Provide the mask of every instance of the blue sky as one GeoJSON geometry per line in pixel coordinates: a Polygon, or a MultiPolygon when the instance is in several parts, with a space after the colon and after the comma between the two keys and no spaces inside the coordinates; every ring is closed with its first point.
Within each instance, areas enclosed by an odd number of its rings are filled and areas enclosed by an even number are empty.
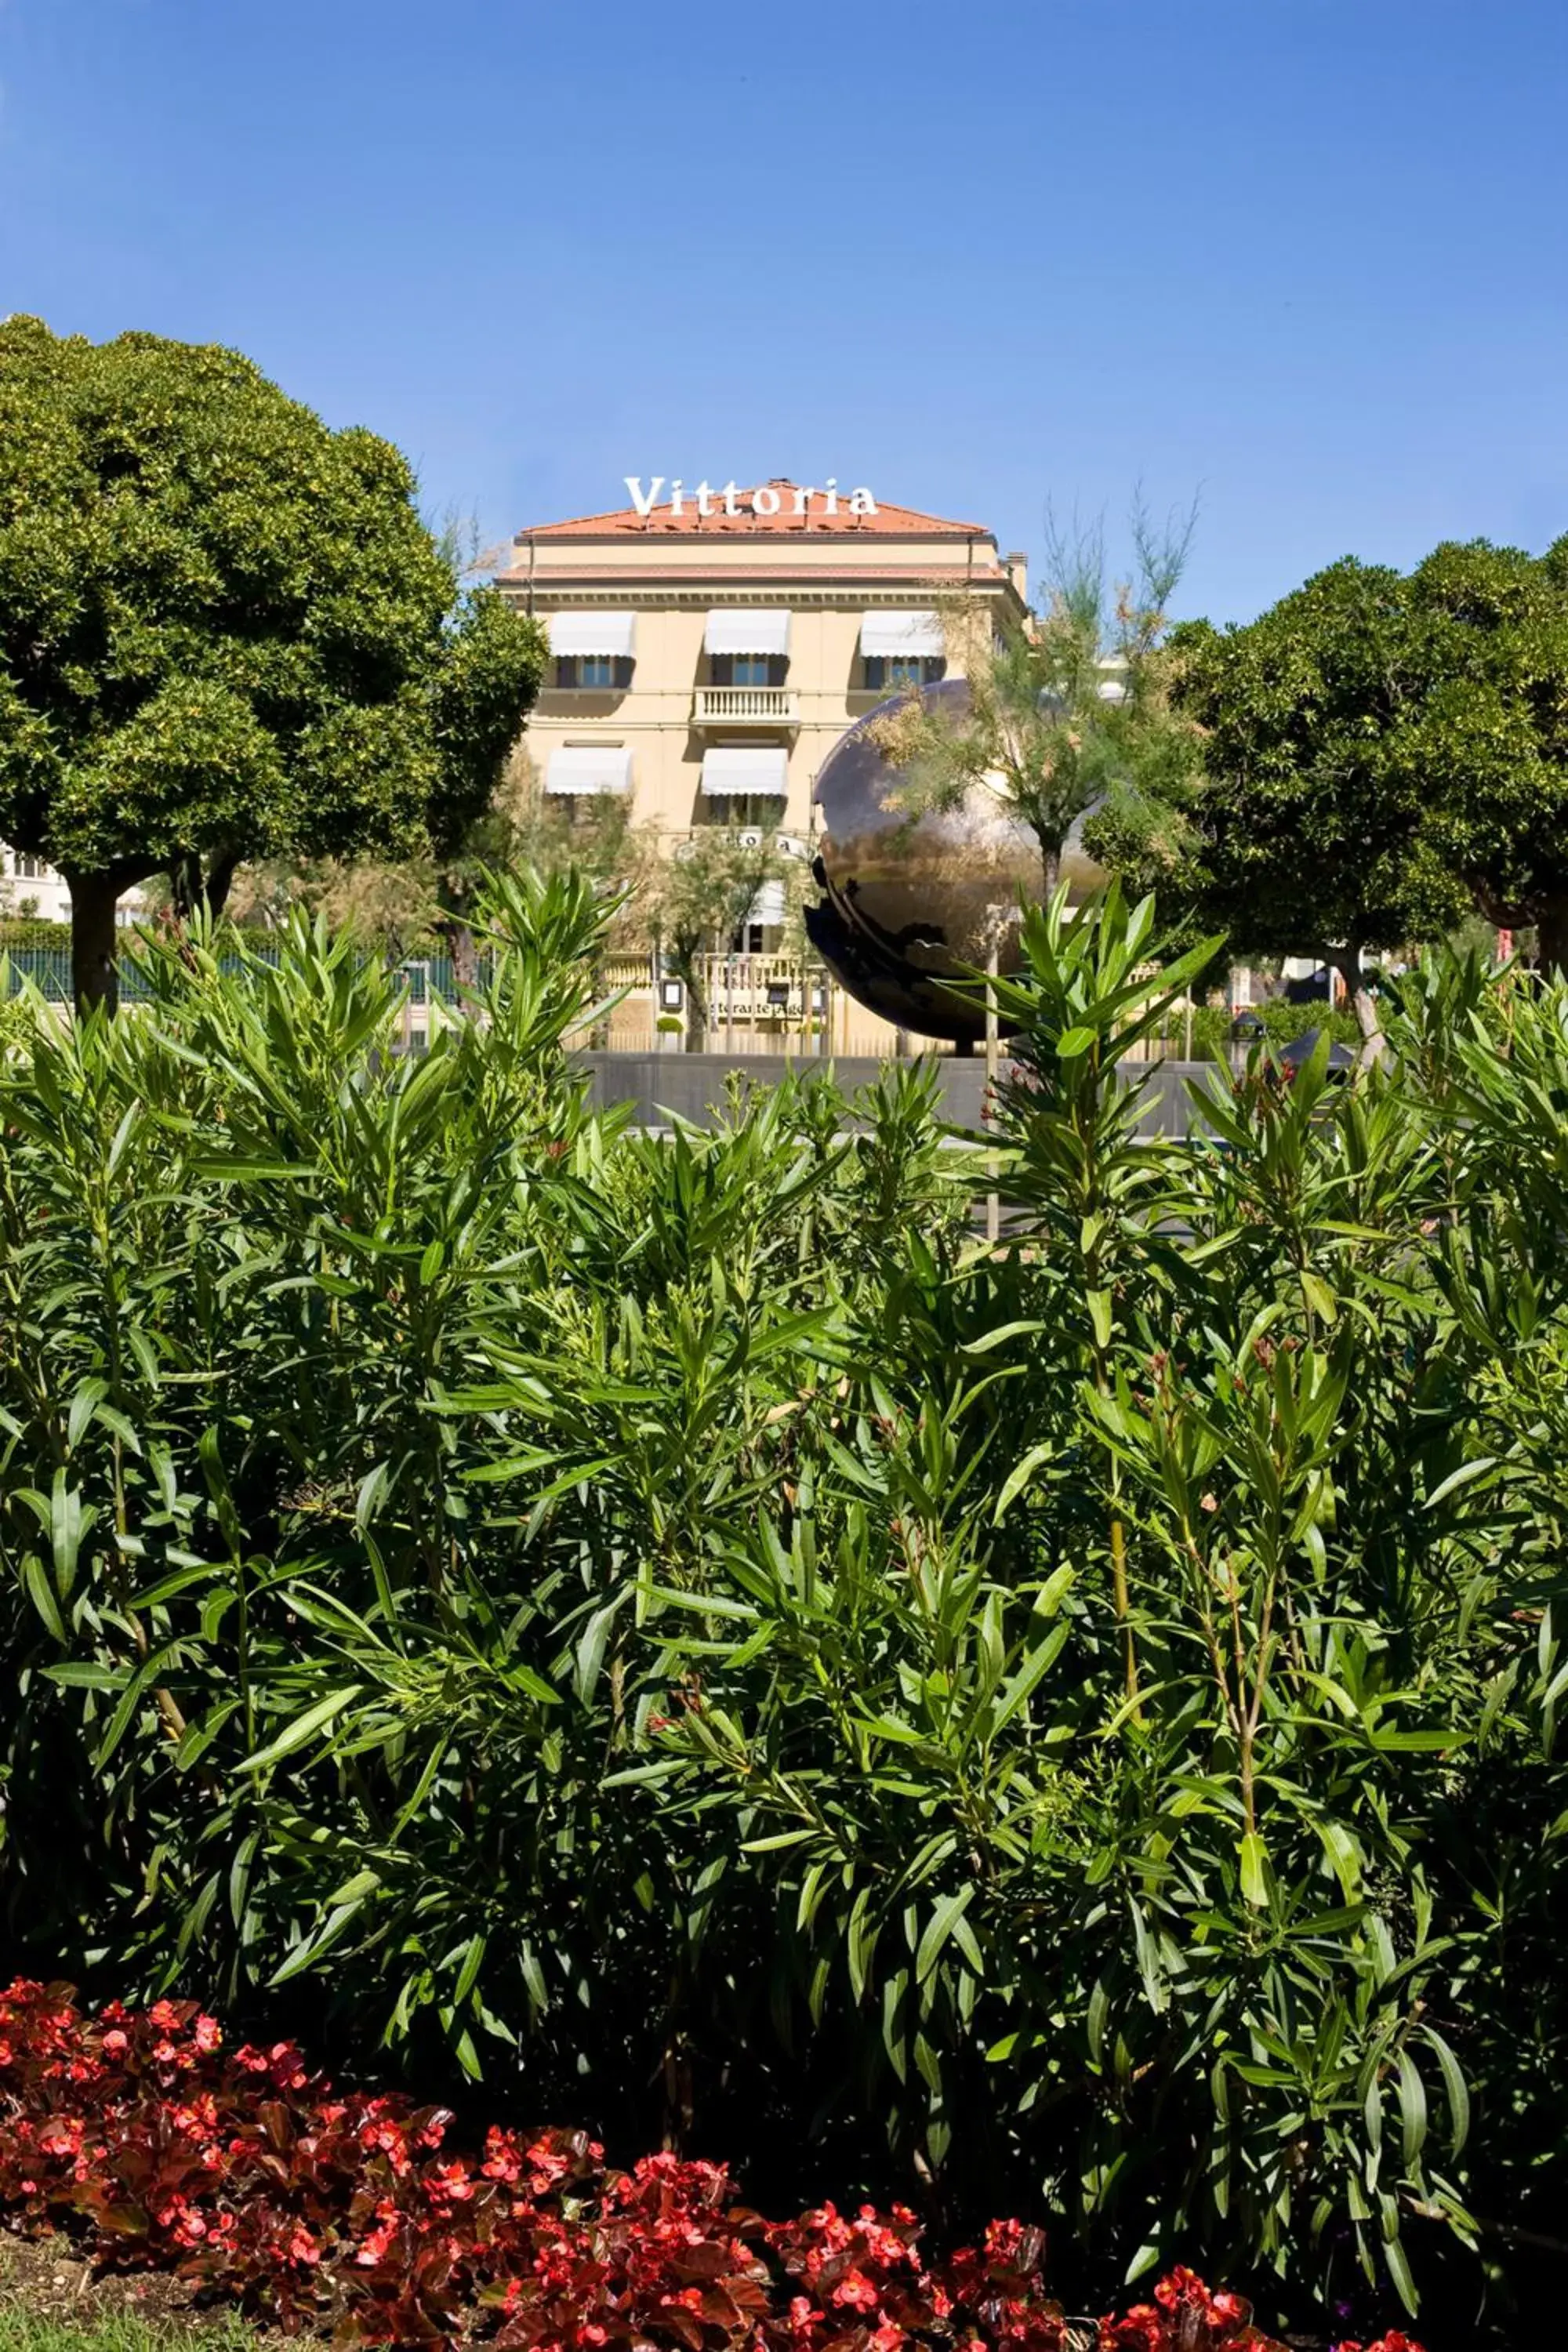
{"type": "Polygon", "coordinates": [[[799,0],[779,10],[660,0],[0,0],[0,305],[100,339],[128,326],[236,344],[333,423],[365,422],[410,452],[431,506],[473,509],[487,533],[623,502],[626,473],[868,482],[878,496],[980,520],[1037,557],[1046,503],[1117,518],[1137,479],[1157,508],[1203,494],[1183,608],[1244,618],[1343,551],[1406,563],[1441,537],[1486,535],[1539,548],[1568,528],[1568,5],[1542,0],[799,0]]]}

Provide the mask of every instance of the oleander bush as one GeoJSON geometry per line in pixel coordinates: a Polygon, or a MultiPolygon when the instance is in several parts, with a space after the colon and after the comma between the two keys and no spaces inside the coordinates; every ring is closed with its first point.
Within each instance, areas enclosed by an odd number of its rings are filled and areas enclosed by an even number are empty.
{"type": "Polygon", "coordinates": [[[592,1109],[563,1058],[604,915],[584,884],[498,882],[483,1002],[438,1019],[426,1056],[402,1057],[397,984],[347,940],[299,922],[265,963],[234,936],[144,943],[146,1004],[70,1026],[25,997],[8,1008],[0,1084],[0,1739],[5,1931],[13,1964],[128,2000],[198,1997],[255,2040],[292,2032],[365,2073],[592,2126],[613,2150],[728,2158],[773,2203],[900,2196],[945,2244],[1009,2209],[1047,2223],[1062,2292],[1086,2308],[1173,2262],[1235,2280],[1271,2326],[1331,2305],[1362,2335],[1417,2301],[1433,2343],[1508,2342],[1556,2283],[1565,2163],[1556,2065],[1564,2031],[1563,1517],[1568,1507],[1568,994],[1443,960],[1388,1008],[1393,1059],[1346,1082],[1314,1064],[1285,1088],[1259,1059],[1184,1141],[1144,1138],[1118,1061],[1163,1024],[1204,952],[1161,961],[1150,908],[1039,912],[1005,1010],[1019,1038],[1002,1096],[1005,1240],[976,1239],[973,1156],[941,1129],[929,1070],[900,1065],[857,1104],[799,1079],[733,1102],[713,1133],[646,1137],[592,1109]]]}

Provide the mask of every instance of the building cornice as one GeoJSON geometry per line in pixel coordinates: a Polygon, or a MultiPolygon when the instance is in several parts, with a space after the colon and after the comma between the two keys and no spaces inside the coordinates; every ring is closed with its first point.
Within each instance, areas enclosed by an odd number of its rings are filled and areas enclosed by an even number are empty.
{"type": "Polygon", "coordinates": [[[935,593],[967,588],[976,595],[1005,596],[1016,593],[1005,573],[967,575],[960,571],[950,576],[912,579],[901,573],[888,579],[870,572],[852,581],[826,582],[770,572],[742,581],[732,575],[679,582],[590,573],[581,575],[509,573],[496,575],[494,583],[506,593],[552,602],[565,598],[590,604],[653,604],[706,609],[720,602],[764,606],[785,593],[791,604],[855,610],[865,607],[867,589],[874,589],[881,603],[917,605],[935,593]]]}
{"type": "Polygon", "coordinates": [[[883,530],[848,524],[827,528],[814,520],[809,527],[698,530],[676,530],[669,527],[626,527],[611,531],[589,531],[571,527],[543,526],[516,533],[509,543],[521,548],[595,547],[709,547],[718,545],[790,543],[798,541],[818,545],[912,545],[935,542],[994,547],[998,544],[994,532],[975,527],[935,525],[917,530],[883,530]]]}

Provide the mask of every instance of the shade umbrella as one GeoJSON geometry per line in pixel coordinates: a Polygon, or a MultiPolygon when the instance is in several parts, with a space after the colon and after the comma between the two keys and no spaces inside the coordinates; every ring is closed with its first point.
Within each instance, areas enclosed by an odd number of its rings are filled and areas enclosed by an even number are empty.
{"type": "MultiPolygon", "coordinates": [[[[1279,1058],[1283,1065],[1297,1070],[1308,1062],[1318,1046],[1322,1032],[1315,1027],[1283,1046],[1279,1058]]],[[[1331,1070],[1345,1070],[1355,1066],[1356,1055],[1340,1040],[1333,1040],[1329,1046],[1327,1067],[1331,1070]]]]}

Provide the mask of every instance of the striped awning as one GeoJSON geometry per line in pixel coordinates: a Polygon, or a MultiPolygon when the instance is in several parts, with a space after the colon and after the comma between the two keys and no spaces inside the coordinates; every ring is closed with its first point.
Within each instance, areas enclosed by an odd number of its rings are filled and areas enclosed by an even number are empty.
{"type": "Polygon", "coordinates": [[[703,755],[700,787],[705,797],[741,796],[786,796],[789,753],[784,746],[721,746],[710,749],[703,755]]]}
{"type": "Polygon", "coordinates": [[[789,648],[791,614],[788,609],[754,609],[739,607],[714,609],[708,614],[704,647],[709,656],[752,655],[779,656],[787,655],[789,648]]]}
{"type": "Polygon", "coordinates": [[[626,659],[633,657],[636,614],[630,612],[581,610],[558,612],[544,616],[552,651],[557,657],[607,656],[626,659]]]}
{"type": "Polygon", "coordinates": [[[870,610],[863,615],[860,635],[860,651],[864,657],[938,657],[944,652],[944,637],[940,615],[933,610],[870,610]]]}
{"type": "Polygon", "coordinates": [[[547,761],[544,789],[548,794],[590,795],[629,793],[631,786],[632,749],[625,745],[567,746],[552,751],[547,761]]]}

